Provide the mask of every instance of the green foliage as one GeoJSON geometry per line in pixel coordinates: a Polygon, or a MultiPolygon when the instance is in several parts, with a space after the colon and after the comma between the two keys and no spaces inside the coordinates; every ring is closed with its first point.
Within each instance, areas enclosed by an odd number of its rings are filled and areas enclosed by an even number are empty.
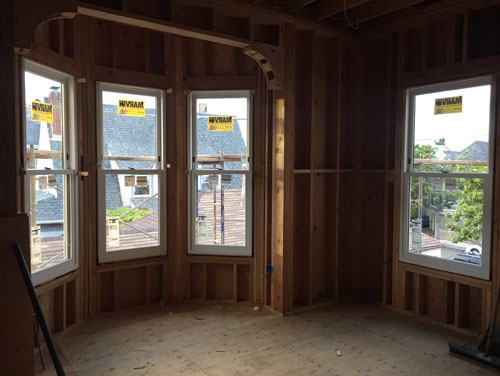
{"type": "Polygon", "coordinates": [[[414,147],[414,158],[417,159],[435,159],[436,155],[435,156],[436,152],[432,145],[424,145],[416,144],[414,147]]]}
{"type": "MultiPolygon", "coordinates": [[[[432,145],[424,145],[416,144],[414,147],[414,159],[436,159],[436,151],[432,145]]],[[[416,178],[411,180],[411,198],[419,198],[419,179],[416,178]]],[[[425,206],[429,203],[429,199],[431,191],[429,184],[423,184],[422,201],[423,206],[425,206]]],[[[423,171],[427,172],[436,171],[439,165],[419,164],[415,167],[415,171],[423,171]]],[[[414,199],[413,199],[411,203],[411,218],[414,219],[419,217],[418,208],[419,210],[419,201],[414,199]]]]}
{"type": "MultiPolygon", "coordinates": [[[[122,221],[126,223],[130,223],[135,221],[143,217],[152,213],[152,211],[151,210],[143,209],[134,209],[121,218],[120,217],[121,221],[122,221]]],[[[119,217],[129,210],[131,209],[129,208],[122,207],[114,210],[106,210],[107,217],[119,217]]],[[[124,225],[120,222],[120,226],[124,225]]]]}
{"type": "Polygon", "coordinates": [[[471,241],[478,244],[482,241],[483,206],[483,179],[464,179],[457,179],[458,197],[456,212],[452,215],[448,213],[447,217],[449,220],[447,224],[447,229],[454,231],[457,235],[452,239],[453,243],[471,241]]]}
{"type": "MultiPolygon", "coordinates": [[[[458,195],[457,208],[454,214],[446,216],[449,220],[447,226],[451,230],[458,235],[451,240],[454,242],[464,242],[469,241],[480,244],[482,239],[483,210],[484,188],[484,180],[479,178],[462,178],[457,180],[457,191],[458,195]]],[[[487,166],[469,166],[457,165],[453,170],[457,172],[478,173],[487,173],[487,166]]],[[[469,154],[467,150],[460,159],[466,160],[469,154]]]]}
{"type": "Polygon", "coordinates": [[[435,145],[437,145],[444,146],[446,143],[445,138],[440,138],[439,140],[435,141],[434,140],[435,145]]]}
{"type": "MultiPolygon", "coordinates": [[[[454,213],[446,216],[446,229],[453,231],[456,235],[451,241],[456,242],[469,242],[480,243],[482,239],[483,207],[484,192],[483,187],[484,180],[480,178],[457,178],[456,190],[438,189],[433,189],[430,177],[422,180],[422,193],[421,202],[419,201],[420,179],[415,177],[411,182],[411,218],[419,218],[419,203],[424,208],[431,208],[440,213],[444,208],[456,208],[454,213]]],[[[420,164],[415,167],[415,171],[436,172],[441,171],[467,173],[487,173],[487,166],[459,165],[420,164]]],[[[414,159],[436,159],[436,153],[433,145],[422,145],[416,144],[414,148],[414,159]]],[[[441,138],[434,143],[438,145],[445,145],[445,139],[441,138]]],[[[469,155],[468,150],[458,159],[467,160],[469,155]]]]}

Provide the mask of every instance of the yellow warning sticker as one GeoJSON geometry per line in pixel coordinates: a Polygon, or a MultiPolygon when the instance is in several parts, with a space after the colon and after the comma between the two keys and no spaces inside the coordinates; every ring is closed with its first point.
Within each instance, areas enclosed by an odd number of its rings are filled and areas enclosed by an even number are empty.
{"type": "Polygon", "coordinates": [[[208,131],[233,131],[233,117],[231,116],[208,116],[208,131]]]}
{"type": "Polygon", "coordinates": [[[108,246],[111,247],[116,247],[120,246],[120,240],[119,223],[119,219],[115,217],[112,217],[108,218],[108,246]]]}
{"type": "Polygon", "coordinates": [[[35,265],[41,263],[41,227],[39,226],[32,226],[31,229],[31,263],[35,265]]]}
{"type": "Polygon", "coordinates": [[[145,117],[145,106],[144,101],[128,100],[119,99],[118,114],[122,116],[128,116],[145,117]]]}
{"type": "Polygon", "coordinates": [[[53,104],[36,101],[32,101],[31,106],[31,117],[32,121],[36,122],[40,122],[53,123],[53,104]]]}
{"type": "Polygon", "coordinates": [[[440,98],[435,99],[435,105],[434,114],[441,114],[462,113],[462,106],[463,100],[462,96],[454,96],[456,97],[440,98]]]}

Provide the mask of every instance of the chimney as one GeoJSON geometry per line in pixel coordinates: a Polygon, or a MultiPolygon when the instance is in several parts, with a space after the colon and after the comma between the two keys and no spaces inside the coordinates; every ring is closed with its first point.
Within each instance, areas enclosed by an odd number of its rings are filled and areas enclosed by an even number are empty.
{"type": "Polygon", "coordinates": [[[53,104],[53,112],[52,135],[53,138],[61,139],[62,135],[62,111],[61,104],[62,106],[61,99],[61,88],[58,86],[52,86],[49,95],[49,103],[53,104]]]}

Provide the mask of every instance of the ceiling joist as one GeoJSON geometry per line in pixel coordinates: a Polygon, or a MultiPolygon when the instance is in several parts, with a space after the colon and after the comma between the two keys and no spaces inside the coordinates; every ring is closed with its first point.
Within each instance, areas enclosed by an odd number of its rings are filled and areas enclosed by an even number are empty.
{"type": "Polygon", "coordinates": [[[349,14],[349,18],[354,22],[358,23],[362,23],[376,18],[381,17],[394,12],[410,7],[423,2],[423,0],[388,0],[384,1],[370,1],[363,5],[354,8],[350,10],[349,14]]]}
{"type": "Polygon", "coordinates": [[[360,5],[362,5],[372,0],[321,0],[317,3],[317,18],[320,20],[332,16],[345,10],[351,9],[360,5]]]}

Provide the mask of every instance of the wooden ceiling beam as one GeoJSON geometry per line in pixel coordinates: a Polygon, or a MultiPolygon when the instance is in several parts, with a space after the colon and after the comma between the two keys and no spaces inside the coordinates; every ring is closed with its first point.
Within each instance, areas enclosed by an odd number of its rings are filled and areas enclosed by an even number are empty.
{"type": "Polygon", "coordinates": [[[320,20],[331,16],[344,11],[344,9],[351,9],[364,4],[372,0],[320,0],[317,5],[317,16],[318,20],[320,20]]]}
{"type": "Polygon", "coordinates": [[[286,2],[287,4],[287,6],[294,7],[303,7],[315,2],[319,0],[290,0],[286,2]]]}
{"type": "Polygon", "coordinates": [[[388,0],[384,1],[373,1],[352,9],[351,10],[348,15],[351,21],[355,23],[362,23],[397,11],[403,9],[413,6],[419,3],[423,2],[423,0],[388,0]]]}

